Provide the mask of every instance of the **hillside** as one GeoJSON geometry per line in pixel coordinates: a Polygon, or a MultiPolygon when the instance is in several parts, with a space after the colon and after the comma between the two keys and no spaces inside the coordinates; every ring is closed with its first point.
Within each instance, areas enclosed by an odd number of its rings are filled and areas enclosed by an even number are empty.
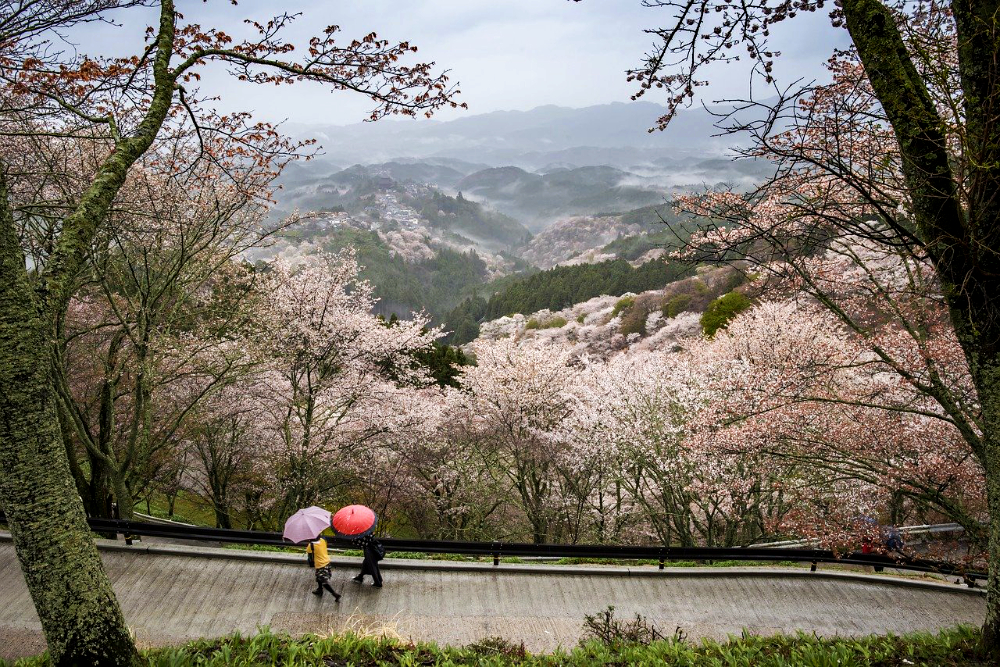
{"type": "MultiPolygon", "coordinates": [[[[487,252],[511,249],[527,241],[532,234],[516,220],[460,196],[452,197],[434,185],[414,180],[418,177],[448,180],[461,174],[451,166],[422,164],[390,163],[370,166],[356,165],[324,175],[309,176],[301,170],[285,177],[281,185],[279,214],[295,210],[325,213],[346,213],[352,219],[370,228],[388,231],[401,229],[420,234],[458,249],[476,249],[487,252]]],[[[339,224],[335,219],[328,224],[339,224]]]]}
{"type": "Polygon", "coordinates": [[[522,277],[511,277],[498,284],[485,285],[482,291],[490,295],[488,299],[477,294],[465,300],[446,316],[445,325],[452,332],[447,341],[453,344],[465,344],[480,335],[480,323],[499,318],[544,310],[555,312],[560,311],[602,295],[615,295],[661,288],[691,272],[691,267],[684,263],[653,261],[635,267],[624,260],[612,260],[599,263],[559,267],[522,277]]]}
{"type": "MultiPolygon", "coordinates": [[[[577,167],[570,163],[552,163],[533,172],[516,166],[484,167],[484,163],[437,157],[424,159],[402,158],[375,164],[358,164],[328,171],[319,163],[310,170],[297,168],[284,174],[280,196],[283,208],[317,211],[281,237],[277,251],[289,255],[354,248],[363,267],[362,276],[375,285],[379,314],[404,316],[421,309],[452,332],[451,341],[464,344],[479,335],[479,324],[496,318],[545,310],[558,311],[603,295],[617,296],[659,289],[687,274],[687,266],[662,261],[663,255],[686,239],[692,224],[677,217],[666,200],[670,192],[659,184],[657,172],[683,160],[661,157],[645,165],[646,176],[607,165],[577,167]]],[[[699,163],[722,169],[722,164],[707,158],[699,163]]]]}
{"type": "Polygon", "coordinates": [[[559,265],[599,262],[619,258],[640,264],[664,253],[688,238],[692,225],[677,215],[670,204],[638,208],[624,213],[610,213],[571,217],[559,220],[531,239],[520,251],[525,260],[543,269],[559,265]]]}
{"type": "Polygon", "coordinates": [[[274,246],[249,257],[257,261],[277,253],[289,257],[320,252],[335,253],[346,248],[354,249],[363,268],[362,277],[372,282],[379,301],[376,309],[379,314],[406,317],[420,309],[439,319],[478,287],[499,277],[527,269],[528,265],[511,251],[531,239],[530,232],[516,221],[459,196],[454,198],[430,187],[413,183],[402,184],[356,165],[311,184],[303,199],[314,197],[323,202],[322,209],[281,234],[274,246]]]}
{"type": "MultiPolygon", "coordinates": [[[[512,298],[492,300],[478,329],[477,339],[488,340],[511,336],[553,340],[577,348],[578,352],[601,357],[629,348],[642,349],[669,348],[685,338],[701,334],[705,326],[713,323],[702,315],[707,311],[717,312],[720,302],[733,301],[733,297],[721,298],[734,292],[743,303],[750,303],[745,295],[755,296],[756,287],[746,283],[746,277],[742,272],[728,267],[716,268],[705,267],[695,273],[692,269],[671,271],[673,279],[660,287],[650,289],[622,291],[611,289],[597,296],[563,307],[533,309],[525,308],[508,315],[496,316],[498,309],[506,305],[508,311],[514,310],[512,298]]],[[[724,325],[736,310],[724,313],[716,322],[724,325]]]]}

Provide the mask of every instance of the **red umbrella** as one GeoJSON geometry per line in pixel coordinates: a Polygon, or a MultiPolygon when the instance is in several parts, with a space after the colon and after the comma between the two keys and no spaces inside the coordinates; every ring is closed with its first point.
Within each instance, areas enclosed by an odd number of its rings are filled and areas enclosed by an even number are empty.
{"type": "Polygon", "coordinates": [[[368,535],[374,530],[378,520],[375,512],[366,506],[360,505],[350,505],[338,510],[331,519],[331,525],[338,537],[354,539],[368,535]]]}

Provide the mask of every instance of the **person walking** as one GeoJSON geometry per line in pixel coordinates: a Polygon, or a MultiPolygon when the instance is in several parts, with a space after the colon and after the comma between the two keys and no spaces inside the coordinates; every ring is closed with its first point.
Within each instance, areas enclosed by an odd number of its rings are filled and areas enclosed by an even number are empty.
{"type": "Polygon", "coordinates": [[[371,575],[373,579],[373,587],[381,588],[383,584],[378,562],[384,558],[385,552],[383,545],[379,542],[370,534],[355,540],[355,544],[362,548],[364,555],[364,559],[362,565],[361,573],[353,578],[353,582],[362,583],[365,575],[371,575]]]}
{"type": "Polygon", "coordinates": [[[895,552],[901,555],[906,556],[903,552],[904,544],[900,530],[896,524],[893,524],[886,530],[885,545],[887,552],[895,552]]]}
{"type": "Polygon", "coordinates": [[[339,602],[342,596],[334,591],[329,582],[332,575],[327,543],[324,537],[319,537],[309,543],[306,549],[307,561],[314,569],[317,588],[311,594],[322,597],[324,588],[339,602]]]}

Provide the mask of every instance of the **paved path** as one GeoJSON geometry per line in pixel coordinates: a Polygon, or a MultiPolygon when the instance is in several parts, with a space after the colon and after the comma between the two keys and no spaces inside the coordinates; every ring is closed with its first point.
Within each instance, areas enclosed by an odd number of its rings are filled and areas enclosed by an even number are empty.
{"type": "MultiPolygon", "coordinates": [[[[141,645],[161,645],[234,632],[251,633],[261,624],[285,632],[385,631],[399,636],[461,645],[488,636],[502,636],[538,651],[574,645],[579,638],[584,614],[598,612],[612,603],[623,617],[641,613],[669,634],[679,627],[690,637],[722,637],[743,630],[765,634],[802,630],[827,635],[855,635],[937,629],[961,623],[980,624],[986,614],[983,593],[948,584],[919,583],[904,579],[801,569],[745,568],[600,568],[470,564],[417,561],[393,562],[384,567],[385,589],[351,583],[358,559],[335,559],[334,587],[345,591],[342,603],[312,597],[313,578],[302,559],[291,555],[202,548],[138,545],[113,545],[100,551],[128,621],[141,645]]],[[[44,650],[40,628],[10,543],[0,540],[0,657],[8,659],[44,650]]]]}

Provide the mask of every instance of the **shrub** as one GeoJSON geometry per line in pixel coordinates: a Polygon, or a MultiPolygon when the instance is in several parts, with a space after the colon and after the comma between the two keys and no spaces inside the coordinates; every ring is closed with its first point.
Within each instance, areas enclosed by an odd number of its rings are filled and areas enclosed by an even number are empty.
{"type": "Polygon", "coordinates": [[[466,646],[466,649],[473,654],[485,657],[497,657],[511,659],[513,661],[526,659],[528,655],[523,641],[519,643],[512,642],[502,637],[497,636],[482,639],[466,646]]]}
{"type": "Polygon", "coordinates": [[[584,323],[586,318],[586,313],[582,313],[577,316],[576,321],[581,324],[583,324],[584,323]]]}
{"type": "Polygon", "coordinates": [[[703,332],[706,336],[711,337],[720,329],[724,328],[737,314],[749,308],[753,303],[742,293],[733,291],[712,301],[700,319],[703,332]]]}
{"type": "Polygon", "coordinates": [[[545,329],[554,328],[561,328],[567,324],[567,319],[561,316],[557,316],[540,325],[541,326],[537,328],[545,329]]]}
{"type": "Polygon", "coordinates": [[[622,311],[631,308],[635,302],[635,297],[623,297],[617,301],[612,311],[611,316],[613,318],[619,315],[622,311]]]}
{"type": "Polygon", "coordinates": [[[670,298],[663,306],[662,311],[665,318],[673,318],[685,311],[692,301],[692,295],[687,293],[680,293],[670,298]]]}
{"type": "Polygon", "coordinates": [[[646,330],[645,326],[648,314],[644,308],[634,306],[626,312],[621,321],[619,328],[619,333],[626,335],[637,333],[641,335],[646,335],[646,330]]]}
{"type": "Polygon", "coordinates": [[[595,641],[611,646],[620,644],[639,645],[648,645],[655,641],[667,639],[649,620],[637,613],[633,620],[625,621],[615,618],[615,608],[612,604],[605,610],[593,615],[585,615],[584,628],[584,635],[580,642],[583,646],[589,641],[595,641]]]}
{"type": "Polygon", "coordinates": [[[538,320],[534,318],[531,318],[526,322],[525,327],[527,329],[540,329],[540,324],[538,320]]]}

